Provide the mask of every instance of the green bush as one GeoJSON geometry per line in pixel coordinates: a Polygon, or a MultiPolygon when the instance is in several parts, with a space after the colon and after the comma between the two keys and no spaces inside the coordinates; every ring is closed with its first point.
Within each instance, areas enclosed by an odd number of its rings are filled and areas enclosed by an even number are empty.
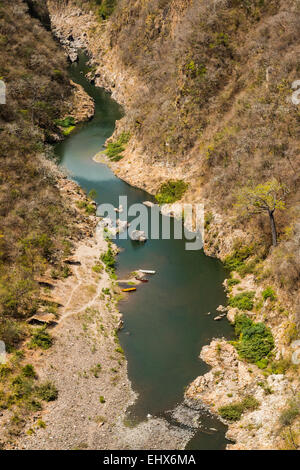
{"type": "Polygon", "coordinates": [[[12,319],[8,319],[0,318],[0,338],[5,342],[6,346],[8,352],[22,340],[25,336],[25,331],[26,327],[23,324],[12,319]]]}
{"type": "Polygon", "coordinates": [[[47,402],[53,401],[57,399],[58,395],[58,391],[54,384],[49,381],[37,387],[36,391],[39,398],[47,402]]]}
{"type": "Polygon", "coordinates": [[[29,398],[32,393],[33,389],[33,382],[31,378],[24,377],[23,375],[17,375],[12,381],[11,386],[12,384],[12,389],[16,398],[19,400],[21,399],[25,399],[29,398]]]}
{"type": "Polygon", "coordinates": [[[101,18],[105,20],[106,19],[112,14],[115,8],[117,1],[118,0],[96,0],[96,3],[101,5],[98,10],[98,14],[100,17],[101,18]]]}
{"type": "Polygon", "coordinates": [[[252,245],[250,246],[243,246],[235,250],[232,254],[227,256],[224,261],[225,268],[230,270],[231,271],[238,271],[244,267],[244,263],[246,259],[250,257],[253,253],[253,247],[252,245]]]}
{"type": "Polygon", "coordinates": [[[258,262],[259,261],[258,258],[253,258],[246,262],[241,265],[237,270],[239,274],[243,277],[248,274],[254,273],[258,262]]]}
{"type": "Polygon", "coordinates": [[[244,411],[247,410],[252,411],[258,409],[260,404],[258,400],[254,397],[250,395],[247,395],[242,401],[242,406],[244,411]]]}
{"type": "Polygon", "coordinates": [[[95,189],[91,189],[88,194],[88,198],[91,200],[95,200],[97,197],[97,191],[95,189]]]}
{"type": "Polygon", "coordinates": [[[103,270],[103,266],[101,264],[97,264],[92,267],[93,272],[97,273],[101,273],[103,270]]]}
{"type": "Polygon", "coordinates": [[[111,161],[118,161],[123,158],[123,157],[122,153],[125,149],[124,145],[128,143],[130,139],[130,133],[123,132],[116,141],[108,143],[105,151],[104,152],[111,161]]]}
{"type": "Polygon", "coordinates": [[[188,187],[188,184],[181,180],[170,180],[167,182],[162,184],[156,196],[156,200],[157,200],[159,204],[170,204],[176,201],[181,199],[183,195],[186,191],[188,187]]]}
{"type": "Polygon", "coordinates": [[[291,360],[282,358],[277,361],[273,361],[269,364],[266,372],[270,374],[285,374],[291,365],[290,361],[291,360]]]}
{"type": "Polygon", "coordinates": [[[42,410],[42,406],[40,402],[35,399],[30,398],[26,400],[24,404],[25,404],[26,408],[28,411],[32,411],[34,412],[42,410]]]}
{"type": "Polygon", "coordinates": [[[205,65],[200,63],[200,64],[195,63],[194,59],[187,64],[186,65],[186,70],[192,78],[201,77],[205,76],[207,72],[207,69],[205,65]]]}
{"type": "Polygon", "coordinates": [[[75,119],[73,117],[69,116],[63,119],[59,119],[55,120],[55,124],[58,126],[65,128],[68,128],[72,126],[75,126],[75,119]]]}
{"type": "Polygon", "coordinates": [[[240,356],[248,362],[262,364],[260,361],[268,356],[274,347],[274,340],[271,331],[262,323],[254,323],[250,318],[245,315],[238,315],[235,320],[235,333],[240,336],[238,341],[233,343],[237,350],[240,356]]]}
{"type": "Polygon", "coordinates": [[[43,420],[39,419],[38,419],[36,423],[37,426],[43,429],[47,428],[46,427],[46,424],[43,420]]]}
{"type": "Polygon", "coordinates": [[[75,128],[75,126],[70,126],[66,128],[64,128],[64,130],[62,132],[64,136],[68,136],[75,128]]]}
{"type": "Polygon", "coordinates": [[[240,280],[234,278],[231,278],[227,279],[227,286],[230,287],[231,287],[240,283],[240,280]]]}
{"type": "Polygon", "coordinates": [[[239,421],[242,415],[245,411],[250,411],[254,410],[258,408],[260,404],[254,397],[249,395],[239,402],[234,402],[226,406],[220,407],[218,411],[222,418],[228,421],[239,421]]]}
{"type": "Polygon", "coordinates": [[[267,300],[268,298],[272,301],[276,300],[276,295],[274,291],[271,287],[267,287],[262,293],[262,296],[264,300],[267,300]]]}
{"type": "Polygon", "coordinates": [[[123,348],[120,346],[118,347],[114,350],[120,354],[124,355],[125,354],[123,348]]]}
{"type": "Polygon", "coordinates": [[[86,214],[89,215],[93,215],[95,214],[97,209],[96,208],[95,206],[87,201],[77,201],[76,204],[79,209],[81,209],[85,210],[86,214]]]}
{"type": "Polygon", "coordinates": [[[298,404],[295,400],[291,400],[293,401],[290,401],[287,408],[283,410],[280,416],[280,423],[284,426],[290,426],[293,422],[300,414],[300,410],[299,403],[298,404]]]}
{"type": "Polygon", "coordinates": [[[266,369],[268,365],[269,361],[267,358],[263,358],[263,359],[257,361],[256,363],[257,367],[258,367],[263,370],[264,369],[266,369]]]}
{"type": "Polygon", "coordinates": [[[29,377],[33,378],[36,377],[36,373],[34,367],[30,364],[26,364],[22,369],[22,373],[25,377],[29,377]]]}
{"type": "Polygon", "coordinates": [[[2,380],[9,376],[12,372],[12,369],[8,366],[5,364],[1,365],[0,366],[0,379],[2,379],[2,380]]]}
{"type": "Polygon", "coordinates": [[[62,132],[64,136],[68,136],[75,128],[75,119],[71,116],[67,116],[66,118],[62,119],[57,119],[54,121],[56,125],[63,128],[62,132]]]}
{"type": "Polygon", "coordinates": [[[248,315],[244,314],[239,314],[241,315],[236,315],[234,323],[235,333],[238,336],[245,330],[253,325],[253,322],[248,315]]]}
{"type": "Polygon", "coordinates": [[[238,309],[246,311],[247,310],[252,310],[254,305],[254,300],[255,292],[251,291],[246,291],[248,292],[243,292],[233,297],[229,297],[229,305],[232,307],[238,308],[238,309]]]}
{"type": "Polygon", "coordinates": [[[247,329],[243,332],[242,337],[237,347],[237,349],[241,357],[250,362],[255,363],[266,357],[270,353],[274,347],[274,342],[272,334],[270,330],[262,323],[257,323],[247,329]]]}
{"type": "Polygon", "coordinates": [[[46,330],[45,326],[42,327],[35,330],[31,339],[28,346],[30,349],[41,348],[45,350],[49,349],[52,345],[53,341],[50,335],[46,330]]]}
{"type": "Polygon", "coordinates": [[[115,257],[113,252],[110,246],[109,247],[106,253],[102,254],[101,257],[102,262],[106,265],[106,270],[110,272],[114,272],[115,266],[115,257]]]}
{"type": "Polygon", "coordinates": [[[242,414],[242,412],[241,408],[239,404],[231,404],[233,405],[229,405],[221,407],[220,407],[218,411],[222,418],[228,421],[237,421],[241,418],[242,414]]]}

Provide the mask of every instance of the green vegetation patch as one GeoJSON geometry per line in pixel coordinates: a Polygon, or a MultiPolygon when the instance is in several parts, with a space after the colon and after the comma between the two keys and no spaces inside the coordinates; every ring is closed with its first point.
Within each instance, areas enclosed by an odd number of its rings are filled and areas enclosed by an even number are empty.
{"type": "Polygon", "coordinates": [[[113,12],[116,6],[117,2],[117,0],[96,0],[96,4],[101,6],[98,9],[98,14],[100,18],[106,20],[113,12]]]}
{"type": "Polygon", "coordinates": [[[188,184],[181,180],[170,180],[167,182],[162,184],[156,196],[156,200],[157,200],[159,204],[170,204],[182,198],[188,187],[188,184]]]}
{"type": "Polygon", "coordinates": [[[39,348],[46,350],[50,348],[52,345],[53,341],[50,335],[46,330],[45,326],[36,329],[33,334],[28,346],[30,349],[34,349],[39,348]]]}
{"type": "Polygon", "coordinates": [[[227,279],[227,284],[228,288],[229,288],[240,283],[240,280],[234,278],[231,278],[227,279]]]}
{"type": "Polygon", "coordinates": [[[122,153],[125,151],[125,145],[129,142],[130,138],[131,137],[129,132],[123,132],[116,141],[108,143],[106,148],[104,152],[111,161],[116,161],[114,162],[121,160],[123,157],[122,153]]]}
{"type": "Polygon", "coordinates": [[[300,407],[299,403],[295,400],[291,400],[288,404],[288,405],[282,412],[280,416],[280,423],[284,426],[290,426],[292,425],[294,420],[300,416],[300,407]]]}
{"type": "Polygon", "coordinates": [[[105,264],[107,272],[114,273],[115,269],[115,257],[112,249],[111,246],[109,246],[107,252],[101,255],[101,261],[105,264]]]}
{"type": "Polygon", "coordinates": [[[70,126],[66,128],[62,131],[62,132],[64,136],[68,136],[75,128],[75,126],[70,126]]]}
{"type": "Polygon", "coordinates": [[[222,418],[228,421],[238,421],[241,417],[244,412],[248,411],[252,411],[258,408],[260,404],[259,401],[252,396],[249,395],[239,402],[234,402],[228,405],[220,407],[218,411],[222,418]]]}
{"type": "Polygon", "coordinates": [[[68,136],[75,128],[75,119],[71,116],[67,116],[66,118],[62,119],[57,119],[54,121],[56,125],[62,128],[62,132],[64,136],[68,136]]]}
{"type": "Polygon", "coordinates": [[[37,387],[37,396],[44,401],[48,402],[56,400],[58,397],[58,391],[54,384],[49,381],[37,387]]]}
{"type": "Polygon", "coordinates": [[[235,296],[229,298],[229,305],[232,307],[237,308],[244,311],[250,311],[253,309],[255,292],[251,291],[247,291],[240,293],[235,296]]]}
{"type": "Polygon", "coordinates": [[[271,299],[269,300],[274,301],[276,300],[276,295],[274,291],[271,287],[267,287],[262,293],[263,300],[271,299]]]}
{"type": "Polygon", "coordinates": [[[245,261],[253,254],[254,248],[252,245],[250,246],[244,246],[240,247],[233,252],[232,254],[227,256],[224,261],[225,268],[230,270],[231,271],[235,271],[239,272],[245,265],[245,261]]]}
{"type": "Polygon", "coordinates": [[[93,272],[100,274],[103,270],[103,268],[102,264],[98,263],[96,264],[92,267],[93,272]]]}
{"type": "Polygon", "coordinates": [[[33,366],[30,364],[26,364],[22,369],[22,373],[25,377],[29,377],[34,378],[36,377],[36,373],[33,366]]]}
{"type": "MultiPolygon", "coordinates": [[[[0,321],[0,338],[4,341],[6,346],[7,352],[10,352],[26,335],[27,325],[23,323],[16,320],[11,319],[1,318],[0,321]]],[[[0,294],[1,292],[1,283],[0,285],[0,294]]],[[[16,301],[18,300],[16,297],[16,301]]],[[[2,299],[3,301],[3,296],[2,299]]]]}
{"type": "Polygon", "coordinates": [[[93,215],[95,214],[97,209],[96,209],[95,205],[88,201],[82,200],[81,201],[77,201],[76,204],[78,208],[84,210],[87,215],[93,215]]]}
{"type": "Polygon", "coordinates": [[[233,343],[242,359],[252,363],[257,363],[261,366],[265,365],[261,361],[268,356],[274,347],[274,340],[270,329],[263,323],[254,323],[247,315],[243,314],[237,316],[235,320],[235,333],[239,336],[239,340],[233,343]]]}
{"type": "Polygon", "coordinates": [[[67,116],[67,117],[63,119],[59,119],[55,120],[55,124],[60,127],[67,128],[69,128],[71,126],[75,126],[75,119],[71,116],[67,116]]]}
{"type": "Polygon", "coordinates": [[[186,64],[186,69],[192,78],[205,76],[207,72],[207,69],[205,65],[200,63],[200,64],[197,63],[193,60],[192,60],[186,64]]]}

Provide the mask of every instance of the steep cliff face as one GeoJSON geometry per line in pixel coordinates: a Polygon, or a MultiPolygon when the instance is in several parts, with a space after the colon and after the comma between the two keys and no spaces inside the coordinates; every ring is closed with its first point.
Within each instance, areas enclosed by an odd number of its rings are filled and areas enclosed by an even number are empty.
{"type": "MultiPolygon", "coordinates": [[[[276,346],[264,363],[252,364],[236,356],[236,377],[230,377],[230,370],[218,379],[207,378],[208,388],[204,387],[202,378],[190,388],[190,398],[227,405],[233,400],[228,395],[219,402],[215,388],[216,380],[223,395],[229,381],[243,382],[245,370],[253,368],[257,381],[248,373],[245,387],[233,387],[235,400],[242,400],[249,391],[261,398],[259,381],[273,397],[264,404],[263,413],[271,415],[277,399],[276,426],[271,421],[265,426],[255,423],[255,410],[247,410],[244,432],[238,436],[238,423],[232,432],[243,447],[255,448],[256,438],[249,440],[250,433],[255,434],[253,426],[257,426],[263,447],[294,446],[297,439],[297,413],[290,435],[286,424],[280,424],[280,417],[298,386],[298,365],[292,362],[293,343],[299,336],[299,285],[300,281],[299,234],[299,108],[292,86],[299,78],[299,36],[300,18],[299,1],[226,0],[212,1],[153,0],[148,2],[118,0],[112,13],[104,17],[93,1],[83,3],[79,1],[60,2],[48,0],[55,35],[68,42],[66,50],[75,42],[88,50],[92,57],[90,77],[98,86],[105,86],[126,109],[126,116],[118,123],[115,138],[122,132],[129,132],[131,137],[121,160],[111,165],[116,174],[130,183],[147,189],[155,194],[163,181],[181,179],[190,184],[182,200],[189,202],[204,202],[206,207],[205,238],[205,251],[224,260],[232,273],[228,294],[233,304],[239,294],[256,293],[251,305],[235,309],[230,319],[245,312],[252,321],[262,323],[271,328],[276,346]],[[274,178],[286,187],[286,209],[275,213],[280,243],[271,249],[271,234],[267,215],[246,216],[236,210],[237,195],[244,188],[266,183],[274,178]],[[264,381],[264,376],[274,380],[274,389],[264,381]],[[274,433],[267,438],[273,425],[274,433]],[[291,386],[286,388],[286,376],[291,386]]],[[[226,365],[220,352],[220,367],[226,369],[226,365]]]]}
{"type": "Polygon", "coordinates": [[[24,0],[27,5],[28,5],[29,13],[32,17],[39,19],[43,25],[47,30],[51,30],[51,23],[48,9],[46,0],[24,0]]]}
{"type": "MultiPolygon", "coordinates": [[[[295,292],[299,287],[299,257],[297,253],[299,226],[296,222],[299,215],[299,106],[292,101],[292,85],[298,76],[299,43],[298,38],[300,16],[298,2],[259,1],[243,2],[237,0],[200,2],[178,1],[124,2],[120,0],[110,18],[104,22],[93,9],[93,3],[49,1],[54,30],[58,37],[68,38],[88,48],[92,56],[91,76],[97,85],[110,89],[114,97],[126,106],[126,117],[117,125],[116,136],[122,131],[130,132],[131,136],[122,160],[112,165],[115,172],[130,183],[156,193],[163,180],[182,179],[190,183],[184,201],[205,203],[208,220],[206,227],[206,251],[223,259],[239,245],[256,245],[257,261],[264,260],[270,248],[271,234],[267,215],[247,217],[237,212],[235,206],[237,194],[242,188],[275,179],[287,186],[286,210],[275,214],[281,244],[268,257],[268,268],[272,273],[272,282],[289,294],[284,301],[296,300],[295,292]]],[[[299,309],[294,301],[294,311],[299,309]]]]}

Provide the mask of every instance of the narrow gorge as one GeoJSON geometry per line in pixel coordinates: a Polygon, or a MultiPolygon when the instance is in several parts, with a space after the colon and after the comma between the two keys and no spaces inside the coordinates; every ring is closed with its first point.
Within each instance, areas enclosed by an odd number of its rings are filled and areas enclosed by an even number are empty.
{"type": "Polygon", "coordinates": [[[0,107],[1,152],[5,157],[1,168],[3,243],[1,282],[0,338],[7,345],[6,362],[0,365],[0,446],[6,449],[123,449],[242,449],[299,449],[299,280],[299,105],[294,91],[299,73],[299,2],[222,0],[204,2],[193,0],[82,1],[78,0],[16,1],[14,5],[0,1],[0,44],[4,52],[0,60],[0,78],[8,84],[7,105],[0,107]],[[99,225],[98,204],[109,203],[118,208],[120,195],[127,195],[129,205],[147,201],[204,204],[204,251],[185,251],[184,240],[149,240],[143,246],[129,240],[110,241],[99,225]],[[135,286],[134,272],[143,266],[158,273],[131,295],[121,293],[120,278],[135,286]],[[274,204],[275,220],[273,239],[265,204],[274,204]],[[31,326],[31,320],[48,314],[53,326],[31,326]],[[23,158],[26,162],[22,173],[26,175],[21,194],[20,167],[23,158]],[[24,23],[27,40],[19,37],[17,28],[24,23]],[[18,68],[13,64],[15,42],[19,51],[18,68]],[[170,199],[170,188],[184,189],[170,199]],[[7,156],[11,144],[16,157],[7,156]],[[20,228],[12,235],[16,222],[20,228]]]}

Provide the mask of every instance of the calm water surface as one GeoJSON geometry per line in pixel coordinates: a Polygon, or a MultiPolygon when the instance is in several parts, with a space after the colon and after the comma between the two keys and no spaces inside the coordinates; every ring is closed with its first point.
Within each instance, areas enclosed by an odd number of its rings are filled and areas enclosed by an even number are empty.
{"type": "MultiPolygon", "coordinates": [[[[217,305],[225,303],[226,299],[222,285],[225,276],[225,272],[220,262],[204,255],[203,251],[185,251],[185,240],[148,240],[143,246],[128,240],[118,240],[117,244],[123,249],[118,256],[118,277],[122,278],[138,268],[157,270],[157,275],[151,277],[150,282],[139,286],[137,291],[119,304],[119,309],[124,315],[124,326],[119,335],[121,344],[125,351],[128,362],[128,373],[134,389],[139,395],[137,401],[128,412],[131,419],[136,422],[143,420],[147,414],[166,417],[170,422],[169,411],[175,408],[183,399],[184,388],[197,376],[206,372],[209,368],[199,358],[200,349],[215,336],[232,336],[231,328],[227,321],[215,322],[213,318],[217,305]]],[[[128,205],[152,199],[146,192],[132,187],[115,176],[107,166],[95,162],[91,158],[103,148],[106,139],[113,133],[116,121],[124,115],[122,109],[104,89],[96,88],[85,79],[86,68],[86,57],[81,55],[79,63],[70,66],[70,76],[75,82],[80,83],[95,101],[96,109],[94,118],[89,122],[81,125],[63,142],[56,146],[56,154],[60,157],[61,165],[67,168],[71,176],[87,192],[94,188],[97,192],[97,202],[119,205],[119,195],[128,196],[128,205]]],[[[225,428],[220,422],[206,414],[202,420],[203,427],[188,444],[187,449],[222,449],[226,446],[225,428]],[[218,431],[208,431],[212,427],[218,431]]]]}

